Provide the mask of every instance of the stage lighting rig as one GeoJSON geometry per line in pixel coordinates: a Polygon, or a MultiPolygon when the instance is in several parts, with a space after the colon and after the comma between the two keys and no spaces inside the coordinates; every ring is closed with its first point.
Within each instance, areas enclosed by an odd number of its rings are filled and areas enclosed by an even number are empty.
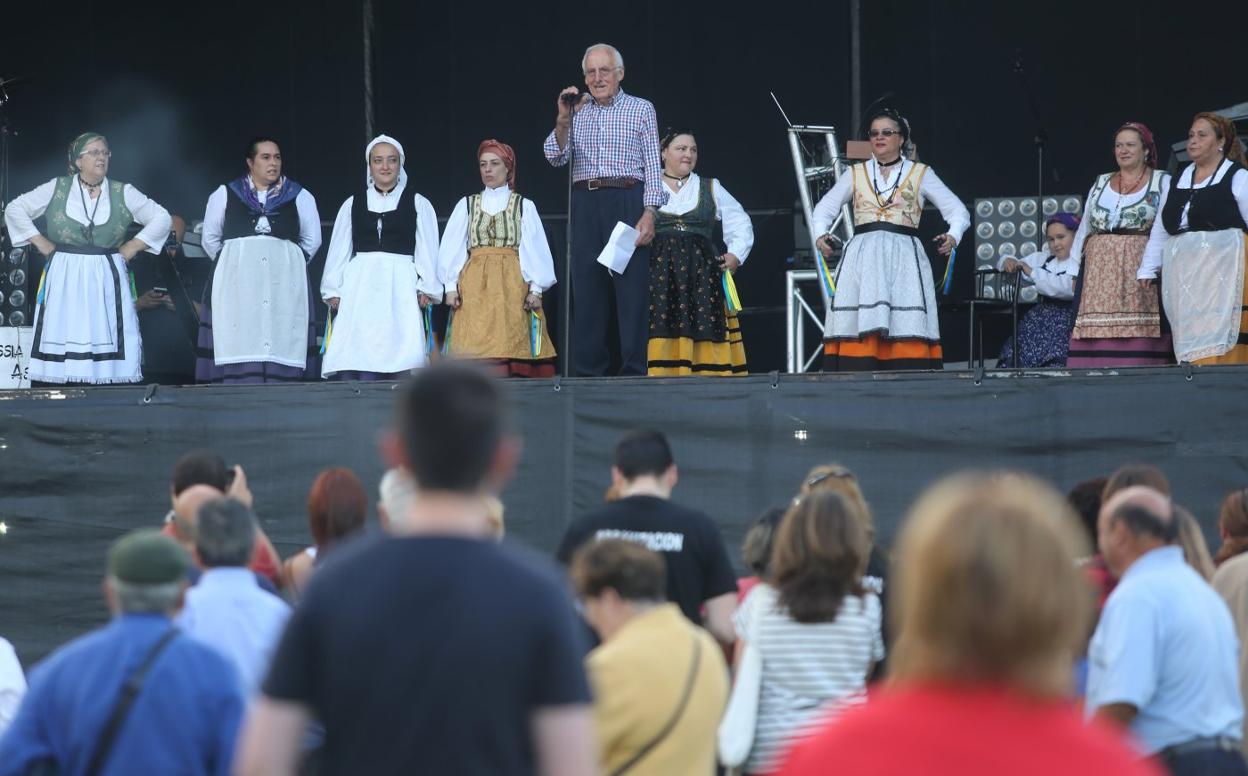
{"type": "MultiPolygon", "coordinates": [[[[1044,236],[1038,234],[1037,209],[1042,208],[1045,219],[1060,211],[1078,215],[1082,213],[1082,198],[1077,195],[1045,195],[1041,204],[1033,197],[982,198],[975,200],[974,211],[975,257],[976,271],[995,270],[1000,259],[1007,257],[1020,258],[1041,249],[1044,236]]],[[[977,298],[998,299],[1002,290],[1000,276],[993,275],[983,278],[982,287],[976,289],[977,298]]],[[[1035,302],[1037,294],[1035,286],[1025,286],[1020,292],[1020,302],[1035,302]]]]}

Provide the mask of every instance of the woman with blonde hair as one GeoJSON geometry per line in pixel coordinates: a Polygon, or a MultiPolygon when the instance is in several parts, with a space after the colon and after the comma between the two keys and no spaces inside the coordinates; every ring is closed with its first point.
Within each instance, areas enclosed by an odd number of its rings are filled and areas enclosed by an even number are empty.
{"type": "Polygon", "coordinates": [[[1195,570],[1207,582],[1212,580],[1216,567],[1199,523],[1191,512],[1181,505],[1174,504],[1173,509],[1178,525],[1178,536],[1176,541],[1183,550],[1185,562],[1195,570]]]}
{"type": "Polygon", "coordinates": [[[795,752],[781,773],[790,776],[822,775],[833,762],[838,772],[859,774],[929,773],[1094,774],[1157,774],[1156,765],[1138,759],[1118,732],[1095,721],[1087,726],[1069,700],[1073,658],[1081,646],[1092,605],[1092,593],[1075,562],[1088,554],[1087,542],[1072,511],[1058,492],[1034,479],[1017,474],[965,474],[944,480],[925,492],[913,508],[899,541],[893,615],[897,639],[890,670],[892,684],[863,707],[848,712],[795,752]]]}

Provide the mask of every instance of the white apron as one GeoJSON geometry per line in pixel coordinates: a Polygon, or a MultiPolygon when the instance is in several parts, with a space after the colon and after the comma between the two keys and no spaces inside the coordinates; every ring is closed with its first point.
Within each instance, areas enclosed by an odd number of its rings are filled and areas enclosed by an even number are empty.
{"type": "Polygon", "coordinates": [[[1238,341],[1243,299],[1245,253],[1244,234],[1239,228],[1211,232],[1187,232],[1169,238],[1163,254],[1162,285],[1163,305],[1171,325],[1176,359],[1181,362],[1219,356],[1229,351],[1238,341]]]}
{"type": "Polygon", "coordinates": [[[427,360],[423,317],[418,298],[417,284],[418,278],[412,256],[381,252],[362,252],[353,256],[344,269],[339,308],[333,320],[332,333],[323,358],[322,377],[328,377],[339,371],[398,372],[423,366],[427,360]]]}
{"type": "Polygon", "coordinates": [[[308,286],[304,253],[293,242],[264,235],[256,235],[226,241],[217,259],[212,288],[212,314],[214,361],[218,365],[252,362],[270,362],[297,368],[305,368],[308,345],[308,286]]]}
{"type": "Polygon", "coordinates": [[[32,381],[100,384],[137,382],[141,380],[141,339],[136,308],[125,261],[120,254],[103,255],[75,254],[67,250],[54,253],[44,276],[44,302],[36,307],[29,376],[32,381]]]}

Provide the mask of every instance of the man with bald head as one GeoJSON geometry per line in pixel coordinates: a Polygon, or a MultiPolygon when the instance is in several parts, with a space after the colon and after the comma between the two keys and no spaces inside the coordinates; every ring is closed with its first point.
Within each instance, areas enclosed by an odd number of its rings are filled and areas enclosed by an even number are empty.
{"type": "Polygon", "coordinates": [[[1098,543],[1109,569],[1121,580],[1107,600],[1089,648],[1087,712],[1127,726],[1144,753],[1157,756],[1175,774],[1248,774],[1241,750],[1243,707],[1238,692],[1238,643],[1229,609],[1214,590],[1185,562],[1181,546],[1175,545],[1177,526],[1170,498],[1151,488],[1135,484],[1116,493],[1102,507],[1098,522],[1098,543]]]}
{"type": "MultiPolygon", "coordinates": [[[[189,553],[193,553],[196,538],[195,529],[196,516],[200,507],[224,494],[249,508],[253,508],[253,499],[244,470],[236,463],[231,469],[219,454],[210,449],[194,449],[184,454],[176,463],[171,474],[170,495],[172,509],[166,516],[162,532],[179,542],[189,553]]],[[[266,580],[261,584],[267,590],[276,591],[280,559],[275,549],[262,528],[257,525],[256,544],[250,568],[266,580]]]]}

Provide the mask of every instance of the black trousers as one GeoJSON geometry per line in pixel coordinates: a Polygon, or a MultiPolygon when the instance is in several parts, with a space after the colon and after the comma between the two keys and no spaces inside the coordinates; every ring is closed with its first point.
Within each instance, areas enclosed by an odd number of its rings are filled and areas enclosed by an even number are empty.
{"type": "Polygon", "coordinates": [[[573,373],[578,376],[607,376],[610,363],[609,341],[611,300],[615,301],[622,375],[646,375],[649,316],[649,247],[637,247],[623,275],[610,271],[596,261],[618,221],[634,227],[643,212],[644,186],[640,183],[630,189],[606,188],[593,191],[574,189],[572,203],[572,228],[573,250],[571,268],[573,307],[571,339],[573,373]]]}
{"type": "Polygon", "coordinates": [[[1172,756],[1163,751],[1159,758],[1173,776],[1243,776],[1248,773],[1248,765],[1240,751],[1216,750],[1189,752],[1172,756]]]}

